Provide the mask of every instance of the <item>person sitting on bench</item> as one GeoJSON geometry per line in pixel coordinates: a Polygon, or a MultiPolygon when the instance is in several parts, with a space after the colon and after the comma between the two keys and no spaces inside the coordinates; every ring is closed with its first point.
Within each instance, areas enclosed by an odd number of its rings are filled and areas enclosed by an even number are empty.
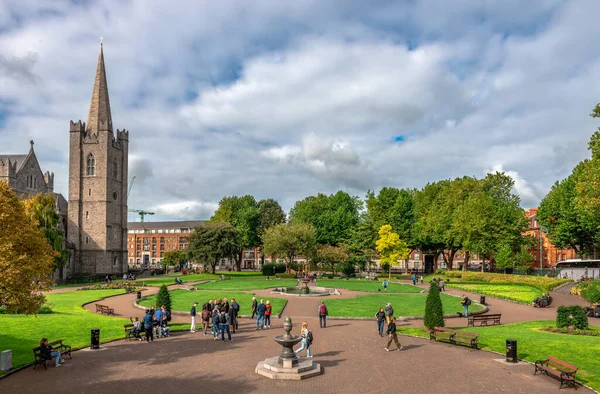
{"type": "Polygon", "coordinates": [[[183,281],[179,278],[175,278],[175,282],[178,284],[183,284],[183,281]]]}
{"type": "Polygon", "coordinates": [[[65,360],[61,358],[61,352],[53,350],[51,346],[49,346],[47,337],[40,340],[40,352],[43,357],[48,360],[55,359],[55,367],[60,367],[61,363],[65,363],[65,360]]]}
{"type": "Polygon", "coordinates": [[[133,325],[133,328],[129,332],[133,335],[140,341],[142,340],[140,334],[142,330],[142,323],[137,316],[133,319],[129,318],[133,325]]]}

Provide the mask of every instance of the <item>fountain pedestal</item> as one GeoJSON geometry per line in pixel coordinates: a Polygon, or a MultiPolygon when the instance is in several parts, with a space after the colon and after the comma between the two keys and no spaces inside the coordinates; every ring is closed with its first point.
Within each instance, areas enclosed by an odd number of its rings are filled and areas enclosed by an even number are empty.
{"type": "Polygon", "coordinates": [[[283,347],[279,356],[268,358],[263,361],[259,362],[255,370],[257,374],[273,379],[282,380],[300,380],[320,375],[322,370],[320,365],[307,358],[298,358],[293,350],[293,346],[303,339],[299,336],[294,336],[290,334],[292,327],[292,323],[290,318],[286,317],[284,325],[285,334],[281,336],[277,336],[273,339],[283,347]]]}

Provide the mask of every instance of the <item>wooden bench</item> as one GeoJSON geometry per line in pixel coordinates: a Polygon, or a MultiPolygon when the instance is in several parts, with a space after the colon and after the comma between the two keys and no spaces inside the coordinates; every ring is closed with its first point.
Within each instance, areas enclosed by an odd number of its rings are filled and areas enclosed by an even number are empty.
{"type": "Polygon", "coordinates": [[[492,321],[492,325],[500,325],[501,315],[502,314],[485,314],[481,315],[474,315],[468,316],[468,326],[475,326],[475,322],[480,322],[479,326],[486,326],[490,325],[488,321],[492,321]]]}
{"type": "Polygon", "coordinates": [[[95,304],[96,308],[96,313],[106,314],[107,315],[113,315],[114,317],[114,309],[112,308],[107,307],[109,306],[99,304],[95,304]]]}
{"type": "Polygon", "coordinates": [[[577,388],[575,378],[575,376],[578,370],[578,367],[551,356],[548,356],[546,360],[539,360],[535,362],[535,367],[534,376],[538,372],[553,376],[560,379],[560,389],[564,386],[572,386],[577,388]]]}
{"type": "MultiPolygon", "coordinates": [[[[55,351],[59,351],[61,354],[61,358],[67,354],[71,360],[72,359],[71,350],[71,346],[69,345],[63,344],[62,340],[59,340],[49,343],[49,346],[55,351]]],[[[38,347],[32,349],[34,356],[34,369],[39,365],[43,365],[45,369],[47,369],[46,362],[50,360],[50,359],[41,354],[41,349],[38,345],[38,347]]]]}
{"type": "MultiPolygon", "coordinates": [[[[125,337],[126,339],[131,340],[131,338],[135,338],[135,335],[130,331],[133,329],[134,325],[132,324],[126,324],[124,325],[125,337]]],[[[142,329],[139,334],[141,336],[139,337],[145,336],[145,330],[142,329]]]]}
{"type": "Polygon", "coordinates": [[[467,345],[476,349],[478,348],[478,334],[469,332],[449,329],[449,328],[436,327],[430,331],[430,340],[444,340],[449,342],[453,344],[462,344],[467,345]]]}

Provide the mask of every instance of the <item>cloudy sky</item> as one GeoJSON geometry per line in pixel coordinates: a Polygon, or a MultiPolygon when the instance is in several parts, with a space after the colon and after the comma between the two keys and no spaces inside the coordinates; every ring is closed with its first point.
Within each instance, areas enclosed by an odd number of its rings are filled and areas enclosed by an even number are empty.
{"type": "Polygon", "coordinates": [[[555,181],[568,175],[574,165],[587,156],[587,140],[599,123],[588,115],[600,99],[600,47],[595,43],[600,34],[600,1],[510,0],[311,1],[256,0],[252,1],[171,1],[1,0],[0,5],[0,153],[26,153],[32,138],[43,169],[55,172],[56,191],[67,194],[69,121],[87,118],[101,35],[103,39],[114,127],[130,131],[130,177],[137,176],[128,206],[157,212],[152,220],[208,218],[224,195],[253,194],[257,199],[276,198],[287,211],[297,200],[318,192],[331,193],[341,189],[358,196],[385,186],[420,187],[431,181],[465,175],[483,177],[487,171],[502,170],[513,176],[524,207],[536,206],[555,181]]]}

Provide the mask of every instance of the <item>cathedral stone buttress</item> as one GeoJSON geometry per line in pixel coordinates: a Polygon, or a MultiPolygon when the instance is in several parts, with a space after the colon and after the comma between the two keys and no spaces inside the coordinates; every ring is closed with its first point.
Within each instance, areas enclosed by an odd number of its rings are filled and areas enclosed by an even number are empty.
{"type": "Polygon", "coordinates": [[[112,120],[102,45],[101,45],[87,123],[79,121],[70,123],[69,193],[68,202],[68,223],[67,238],[69,247],[73,250],[70,257],[69,275],[76,277],[110,274],[122,275],[127,269],[127,191],[128,169],[128,130],[113,131],[112,120]]]}

